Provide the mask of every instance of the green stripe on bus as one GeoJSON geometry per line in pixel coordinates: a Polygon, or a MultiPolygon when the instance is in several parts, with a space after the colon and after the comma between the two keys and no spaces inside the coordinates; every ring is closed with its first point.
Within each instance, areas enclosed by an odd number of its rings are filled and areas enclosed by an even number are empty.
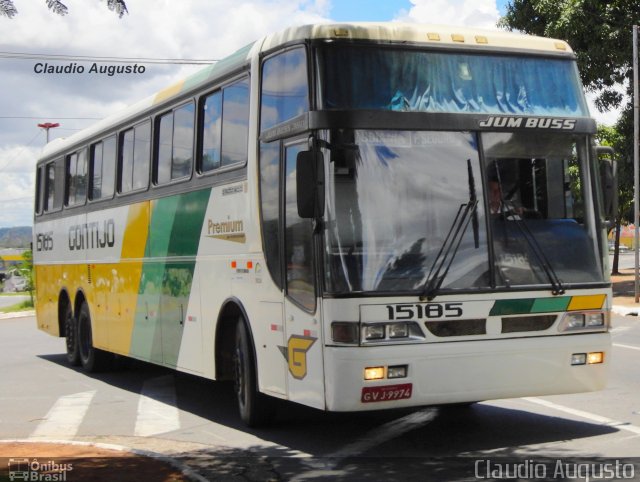
{"type": "Polygon", "coordinates": [[[537,313],[545,313],[566,311],[572,299],[569,295],[564,297],[544,298],[529,298],[523,299],[501,300],[496,301],[490,312],[489,316],[498,316],[537,313]]]}
{"type": "Polygon", "coordinates": [[[529,299],[500,300],[496,301],[490,312],[489,316],[494,316],[509,315],[530,313],[536,299],[534,297],[529,299]]]}
{"type": "Polygon", "coordinates": [[[536,299],[530,313],[540,313],[553,312],[566,311],[572,298],[568,296],[566,297],[560,297],[548,298],[536,299]]]}
{"type": "Polygon", "coordinates": [[[147,246],[147,255],[151,258],[144,263],[139,289],[137,312],[131,344],[131,352],[145,359],[167,365],[176,366],[180,350],[183,329],[195,270],[195,258],[197,254],[201,232],[211,190],[207,189],[153,201],[147,246]]]}

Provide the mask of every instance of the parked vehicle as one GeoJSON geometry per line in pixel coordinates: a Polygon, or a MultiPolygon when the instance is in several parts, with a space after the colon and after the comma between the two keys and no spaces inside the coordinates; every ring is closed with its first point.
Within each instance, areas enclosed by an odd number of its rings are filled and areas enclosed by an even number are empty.
{"type": "Polygon", "coordinates": [[[4,283],[4,287],[3,291],[7,293],[13,292],[26,291],[29,286],[29,282],[28,278],[23,271],[17,269],[13,269],[6,273],[6,277],[4,283]]]}

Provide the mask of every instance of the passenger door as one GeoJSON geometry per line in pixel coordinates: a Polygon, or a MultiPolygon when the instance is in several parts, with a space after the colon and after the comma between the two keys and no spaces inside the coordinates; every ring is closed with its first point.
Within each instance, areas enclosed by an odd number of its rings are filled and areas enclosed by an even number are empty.
{"type": "Polygon", "coordinates": [[[285,291],[284,309],[285,319],[285,354],[288,364],[288,385],[289,399],[301,403],[319,408],[324,408],[324,390],[320,308],[317,297],[313,226],[312,220],[299,218],[297,207],[296,172],[296,159],[299,152],[308,148],[308,142],[306,138],[283,144],[284,187],[284,204],[283,223],[285,291]]]}

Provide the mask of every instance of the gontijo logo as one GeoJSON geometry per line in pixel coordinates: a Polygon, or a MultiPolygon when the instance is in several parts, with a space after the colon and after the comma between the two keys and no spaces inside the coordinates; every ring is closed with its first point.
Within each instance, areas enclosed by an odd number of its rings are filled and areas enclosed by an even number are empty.
{"type": "Polygon", "coordinates": [[[296,379],[301,380],[305,378],[307,374],[307,352],[315,342],[317,338],[306,336],[293,335],[289,338],[287,347],[279,347],[281,352],[287,361],[290,373],[296,379]]]}

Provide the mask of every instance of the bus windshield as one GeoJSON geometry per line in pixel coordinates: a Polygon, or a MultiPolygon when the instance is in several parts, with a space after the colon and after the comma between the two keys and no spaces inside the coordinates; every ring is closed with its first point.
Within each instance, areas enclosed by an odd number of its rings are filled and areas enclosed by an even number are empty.
{"type": "Polygon", "coordinates": [[[603,282],[597,246],[592,200],[583,187],[589,185],[586,135],[551,133],[493,133],[335,129],[328,133],[330,144],[327,183],[327,224],[325,244],[325,286],[330,293],[376,292],[423,292],[430,287],[443,291],[526,287],[551,288],[559,292],[563,286],[603,282]]]}
{"type": "Polygon", "coordinates": [[[464,113],[487,113],[576,117],[589,116],[575,61],[568,58],[560,58],[439,52],[376,46],[338,45],[324,45],[319,51],[319,63],[322,80],[320,101],[324,109],[364,109],[419,112],[464,113]]]}

